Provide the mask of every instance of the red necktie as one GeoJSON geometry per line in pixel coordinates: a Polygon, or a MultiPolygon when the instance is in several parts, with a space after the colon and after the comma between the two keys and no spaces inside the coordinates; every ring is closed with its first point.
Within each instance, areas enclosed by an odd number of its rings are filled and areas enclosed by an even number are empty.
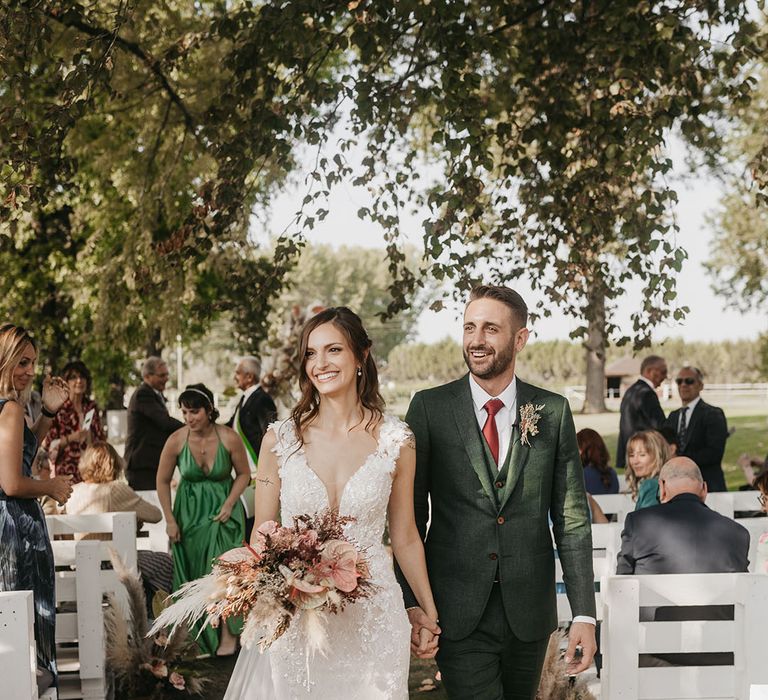
{"type": "Polygon", "coordinates": [[[483,407],[486,411],[488,415],[482,430],[484,436],[496,464],[498,465],[499,455],[499,437],[495,419],[496,414],[505,406],[502,401],[496,398],[488,401],[483,407]]]}

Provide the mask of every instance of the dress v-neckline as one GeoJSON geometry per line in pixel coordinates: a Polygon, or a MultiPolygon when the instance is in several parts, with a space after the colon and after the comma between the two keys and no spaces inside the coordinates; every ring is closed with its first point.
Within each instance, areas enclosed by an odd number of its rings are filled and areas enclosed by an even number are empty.
{"type": "Polygon", "coordinates": [[[219,450],[222,447],[223,443],[218,435],[218,430],[216,433],[218,439],[217,448],[213,456],[213,460],[208,470],[205,470],[200,464],[196,458],[189,442],[189,435],[184,443],[189,453],[194,464],[205,477],[209,477],[217,461],[219,450]]]}
{"type": "Polygon", "coordinates": [[[306,468],[314,477],[325,493],[326,504],[329,509],[334,509],[341,512],[341,507],[350,482],[357,477],[380,452],[382,443],[382,432],[385,426],[386,418],[384,418],[379,426],[379,434],[375,449],[367,455],[360,465],[355,469],[347,479],[340,491],[339,500],[338,504],[334,507],[331,503],[330,493],[326,484],[323,480],[311,466],[304,448],[303,444],[299,447],[298,452],[302,459],[303,464],[306,468]]]}

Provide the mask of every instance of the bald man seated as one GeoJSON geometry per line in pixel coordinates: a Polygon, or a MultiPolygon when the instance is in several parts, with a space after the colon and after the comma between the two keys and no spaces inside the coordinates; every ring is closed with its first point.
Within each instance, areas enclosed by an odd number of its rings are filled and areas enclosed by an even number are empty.
{"type": "Polygon", "coordinates": [[[630,513],[626,516],[617,566],[617,574],[665,574],[746,572],[748,568],[749,532],[736,522],[713,511],[706,506],[707,486],[697,465],[688,457],[675,457],[663,466],[659,476],[660,498],[662,504],[630,513]]]}

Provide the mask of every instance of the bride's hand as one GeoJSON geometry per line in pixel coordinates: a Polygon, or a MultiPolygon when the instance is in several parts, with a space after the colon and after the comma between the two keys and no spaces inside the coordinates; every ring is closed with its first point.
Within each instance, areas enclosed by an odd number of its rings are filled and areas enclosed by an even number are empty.
{"type": "Polygon", "coordinates": [[[411,640],[411,651],[418,658],[430,658],[434,657],[437,651],[438,641],[438,636],[441,631],[436,621],[428,616],[420,607],[412,607],[407,612],[412,627],[411,640]],[[421,636],[425,629],[428,636],[421,636]]]}

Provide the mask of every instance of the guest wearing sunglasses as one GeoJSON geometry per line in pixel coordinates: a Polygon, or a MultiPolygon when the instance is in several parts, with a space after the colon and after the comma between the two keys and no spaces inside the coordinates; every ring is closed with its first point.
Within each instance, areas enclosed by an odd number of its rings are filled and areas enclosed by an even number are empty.
{"type": "Polygon", "coordinates": [[[708,404],[699,397],[704,386],[702,371],[695,367],[685,366],[679,370],[675,381],[682,404],[681,408],[671,412],[664,425],[676,431],[677,437],[677,455],[690,457],[700,468],[709,492],[727,491],[722,466],[722,460],[728,435],[728,429],[726,419],[722,409],[708,404]]]}

